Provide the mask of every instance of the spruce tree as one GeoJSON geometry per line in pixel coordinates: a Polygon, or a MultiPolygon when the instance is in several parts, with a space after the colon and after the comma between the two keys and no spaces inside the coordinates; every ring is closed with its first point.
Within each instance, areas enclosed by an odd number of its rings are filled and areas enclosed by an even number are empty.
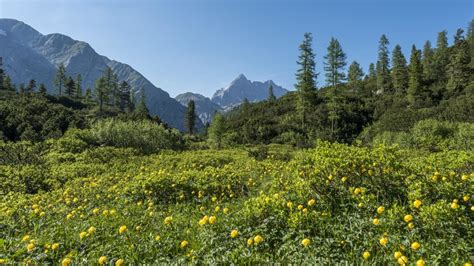
{"type": "Polygon", "coordinates": [[[224,132],[224,119],[222,115],[218,112],[216,111],[214,115],[210,126],[208,130],[209,136],[209,140],[211,144],[214,148],[219,149],[222,147],[222,140],[224,132]]]}
{"type": "Polygon", "coordinates": [[[434,80],[433,66],[434,64],[434,52],[431,46],[431,42],[430,41],[426,41],[423,48],[423,59],[422,59],[424,79],[428,81],[430,81],[434,80]]]}
{"type": "Polygon", "coordinates": [[[143,87],[140,91],[140,100],[138,104],[135,109],[135,112],[139,117],[144,118],[148,118],[150,117],[148,108],[147,107],[145,102],[146,102],[145,90],[143,87]]]}
{"type": "Polygon", "coordinates": [[[82,78],[81,74],[77,74],[75,82],[76,89],[75,90],[75,97],[80,99],[81,97],[82,99],[82,78]]]}
{"type": "Polygon", "coordinates": [[[65,86],[65,94],[71,98],[75,96],[76,86],[74,80],[71,76],[69,76],[66,81],[65,86]]]}
{"type": "Polygon", "coordinates": [[[4,79],[3,80],[3,89],[7,90],[14,91],[16,90],[14,86],[11,81],[11,77],[10,79],[9,75],[5,75],[4,79]]]}
{"type": "Polygon", "coordinates": [[[424,100],[422,79],[423,81],[423,68],[421,60],[421,51],[417,49],[413,44],[411,53],[409,71],[409,83],[408,87],[407,96],[408,101],[412,107],[420,107],[421,102],[424,100]]]}
{"type": "Polygon", "coordinates": [[[393,85],[395,92],[400,95],[404,95],[407,89],[408,85],[408,74],[407,63],[402,51],[401,46],[397,44],[394,49],[392,53],[392,59],[393,67],[391,73],[393,85]]]}
{"type": "Polygon", "coordinates": [[[433,67],[433,75],[438,82],[445,82],[446,80],[446,74],[447,66],[449,62],[448,46],[447,35],[447,31],[443,31],[438,33],[437,42],[437,46],[435,50],[433,60],[434,58],[433,67]]]}
{"type": "Polygon", "coordinates": [[[90,103],[92,100],[92,92],[91,88],[87,88],[84,96],[85,102],[90,103]]]}
{"type": "Polygon", "coordinates": [[[469,81],[473,74],[473,70],[470,66],[471,60],[472,60],[469,54],[470,51],[468,43],[465,41],[463,37],[460,37],[459,41],[454,45],[452,55],[449,62],[447,69],[447,73],[448,81],[446,86],[447,92],[447,96],[451,96],[456,94],[462,91],[468,85],[469,81]]]}
{"type": "Polygon", "coordinates": [[[295,85],[298,96],[297,104],[296,109],[301,122],[301,126],[304,130],[306,128],[307,120],[308,113],[311,108],[312,104],[316,97],[316,82],[317,74],[315,71],[315,55],[312,48],[312,37],[311,33],[305,33],[303,42],[299,45],[300,54],[297,63],[300,67],[297,71],[296,76],[297,84],[295,85]]]}
{"type": "Polygon", "coordinates": [[[326,72],[325,76],[327,84],[333,87],[334,91],[340,83],[346,79],[344,71],[346,64],[346,55],[343,51],[341,46],[337,39],[331,38],[329,45],[327,49],[327,55],[323,58],[325,59],[324,64],[324,69],[326,72]]]}
{"type": "Polygon", "coordinates": [[[191,99],[188,103],[187,110],[185,118],[185,123],[187,130],[190,135],[193,135],[194,133],[196,116],[195,109],[195,102],[192,100],[191,99]]]}
{"type": "Polygon", "coordinates": [[[382,35],[379,41],[378,60],[376,65],[377,83],[377,89],[382,92],[389,90],[390,86],[390,68],[389,53],[388,48],[389,42],[386,36],[382,35]]]}
{"type": "Polygon", "coordinates": [[[348,72],[348,83],[349,87],[355,91],[356,90],[359,88],[363,77],[364,77],[364,73],[358,62],[354,61],[353,61],[349,67],[348,72]]]}
{"type": "Polygon", "coordinates": [[[474,19],[472,19],[469,23],[467,31],[466,38],[467,39],[469,40],[474,38],[474,19]]]}
{"type": "Polygon", "coordinates": [[[24,92],[29,93],[35,92],[34,91],[36,88],[36,81],[33,79],[31,79],[25,89],[24,92]]]}
{"type": "Polygon", "coordinates": [[[118,89],[118,106],[121,111],[125,111],[127,108],[130,113],[132,111],[130,107],[130,100],[131,87],[126,81],[122,81],[119,86],[118,89]]]}
{"type": "Polygon", "coordinates": [[[109,97],[109,94],[107,82],[105,77],[101,77],[96,81],[95,88],[95,95],[99,104],[99,110],[102,111],[103,109],[103,104],[108,101],[109,97]]]}
{"type": "Polygon", "coordinates": [[[276,99],[275,95],[274,94],[273,87],[271,84],[268,90],[268,96],[267,100],[270,102],[274,102],[276,99]]]}
{"type": "Polygon", "coordinates": [[[376,80],[376,71],[374,63],[371,63],[369,66],[369,74],[368,76],[370,80],[376,80]]]}
{"type": "Polygon", "coordinates": [[[42,82],[39,87],[39,88],[38,92],[42,95],[46,95],[47,91],[47,88],[46,87],[42,82]]]}
{"type": "Polygon", "coordinates": [[[61,96],[62,94],[62,89],[67,80],[66,70],[63,63],[62,65],[62,62],[58,68],[55,78],[54,83],[58,90],[58,95],[61,96]]]}

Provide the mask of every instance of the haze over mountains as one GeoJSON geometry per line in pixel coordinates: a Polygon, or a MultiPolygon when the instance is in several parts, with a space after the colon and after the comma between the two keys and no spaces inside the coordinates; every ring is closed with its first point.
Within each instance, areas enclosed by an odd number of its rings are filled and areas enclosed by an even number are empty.
{"type": "Polygon", "coordinates": [[[204,126],[200,122],[210,122],[215,111],[226,111],[240,104],[246,99],[252,102],[260,101],[268,98],[268,87],[273,86],[274,96],[280,97],[289,91],[277,85],[271,80],[263,82],[249,80],[241,73],[228,87],[217,90],[211,99],[201,95],[192,93],[187,93],[179,95],[174,99],[165,91],[155,86],[141,74],[130,66],[126,64],[112,60],[98,53],[86,42],[75,40],[65,35],[57,33],[43,35],[32,27],[20,21],[12,19],[0,19],[0,55],[3,59],[4,68],[15,84],[26,83],[31,79],[35,79],[38,84],[42,83],[46,85],[49,93],[55,94],[56,90],[53,83],[58,66],[63,63],[69,76],[74,76],[81,73],[83,82],[82,87],[84,91],[88,88],[94,88],[95,82],[103,73],[106,67],[110,67],[117,75],[120,81],[127,81],[132,87],[136,95],[144,88],[146,97],[146,103],[151,115],[157,115],[170,126],[184,130],[184,117],[187,103],[192,99],[196,102],[196,112],[200,119],[196,128],[204,126]]]}

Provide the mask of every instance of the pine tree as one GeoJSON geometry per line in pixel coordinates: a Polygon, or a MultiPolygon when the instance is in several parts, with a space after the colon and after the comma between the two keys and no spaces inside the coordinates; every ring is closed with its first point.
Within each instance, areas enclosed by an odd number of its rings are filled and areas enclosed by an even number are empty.
{"type": "Polygon", "coordinates": [[[349,87],[355,91],[359,88],[363,77],[364,77],[364,73],[358,62],[354,61],[353,61],[349,67],[348,72],[348,83],[349,87]]]}
{"type": "Polygon", "coordinates": [[[125,109],[128,109],[129,112],[131,112],[130,104],[131,98],[130,99],[131,88],[129,84],[125,81],[122,81],[119,86],[118,89],[118,97],[119,101],[118,102],[118,106],[121,111],[125,111],[125,109]]]}
{"type": "Polygon", "coordinates": [[[139,115],[139,116],[143,118],[147,118],[150,117],[148,108],[147,107],[145,102],[146,102],[145,90],[143,87],[142,90],[140,92],[140,101],[136,107],[135,109],[135,113],[139,115]]]}
{"type": "Polygon", "coordinates": [[[89,103],[92,101],[92,92],[91,88],[87,88],[85,93],[85,97],[84,97],[86,102],[89,103]]]}
{"type": "Polygon", "coordinates": [[[47,88],[46,87],[42,82],[39,87],[39,88],[38,92],[42,95],[46,95],[47,91],[47,88]]]}
{"type": "Polygon", "coordinates": [[[34,91],[36,88],[36,81],[33,79],[31,79],[28,84],[24,90],[24,92],[29,93],[35,92],[34,91]]]}
{"type": "Polygon", "coordinates": [[[472,68],[470,66],[471,58],[469,54],[470,50],[469,45],[464,39],[461,32],[456,43],[455,43],[450,61],[447,68],[447,73],[448,81],[446,87],[448,96],[451,96],[462,91],[468,84],[473,72],[472,68]]]}
{"type": "Polygon", "coordinates": [[[187,130],[190,135],[193,135],[194,133],[196,116],[195,109],[195,102],[192,100],[191,99],[188,103],[186,115],[185,119],[185,123],[187,130]]]}
{"type": "Polygon", "coordinates": [[[376,80],[376,71],[374,63],[371,63],[369,66],[369,74],[368,76],[370,80],[376,80]]]}
{"type": "Polygon", "coordinates": [[[423,48],[423,57],[422,61],[424,73],[423,72],[425,80],[430,81],[434,80],[433,66],[434,62],[434,52],[431,46],[431,42],[430,41],[426,41],[423,48]]]}
{"type": "Polygon", "coordinates": [[[376,65],[377,83],[377,89],[382,92],[389,90],[390,86],[390,68],[389,53],[388,48],[389,42],[386,36],[382,35],[379,41],[378,61],[376,65]]]}
{"type": "Polygon", "coordinates": [[[79,99],[82,98],[82,78],[81,74],[77,74],[75,82],[76,89],[75,90],[75,97],[79,99]]]}
{"type": "Polygon", "coordinates": [[[422,82],[423,76],[423,69],[421,61],[421,51],[417,49],[413,44],[411,53],[409,71],[409,82],[407,94],[407,98],[412,107],[419,107],[421,102],[422,102],[424,97],[423,92],[422,82]]]}
{"type": "Polygon", "coordinates": [[[331,38],[329,45],[327,49],[327,54],[324,58],[325,60],[324,65],[324,69],[326,72],[325,77],[326,75],[326,82],[333,87],[334,91],[340,83],[346,79],[344,71],[346,64],[346,55],[343,51],[341,46],[337,39],[331,38]]]}
{"type": "Polygon", "coordinates": [[[7,90],[14,91],[16,90],[14,86],[11,81],[11,77],[10,79],[9,75],[5,75],[4,79],[3,80],[3,89],[7,90]]]}
{"type": "Polygon", "coordinates": [[[214,147],[214,148],[219,149],[222,147],[222,139],[224,132],[224,119],[220,113],[216,111],[215,113],[208,131],[209,133],[209,140],[214,147]]]}
{"type": "Polygon", "coordinates": [[[117,76],[110,67],[107,67],[104,72],[104,77],[106,81],[107,89],[110,95],[109,100],[109,104],[113,106],[118,106],[119,102],[119,98],[120,98],[118,90],[118,78],[117,76]]]}
{"type": "Polygon", "coordinates": [[[275,95],[274,94],[273,87],[271,84],[268,90],[268,96],[267,100],[270,102],[274,102],[276,99],[275,95]]]}
{"type": "Polygon", "coordinates": [[[99,110],[102,111],[103,109],[103,104],[108,101],[109,97],[108,85],[107,84],[106,79],[105,77],[101,77],[96,81],[95,88],[95,94],[99,104],[99,110]]]}
{"type": "Polygon", "coordinates": [[[446,80],[446,74],[447,66],[449,62],[448,48],[447,35],[447,31],[443,31],[438,33],[437,44],[434,54],[433,71],[433,75],[438,82],[445,82],[446,80]]]}
{"type": "Polygon", "coordinates": [[[456,34],[454,36],[454,45],[458,45],[460,43],[464,41],[464,34],[463,36],[464,30],[460,28],[458,30],[457,28],[456,34]]]}
{"type": "Polygon", "coordinates": [[[469,23],[467,31],[466,37],[469,41],[469,39],[473,39],[474,37],[474,19],[472,19],[469,23]]]}
{"type": "Polygon", "coordinates": [[[60,64],[60,65],[56,74],[56,76],[54,82],[55,86],[57,87],[59,96],[63,95],[62,94],[62,89],[67,80],[66,69],[65,70],[64,64],[60,64]]]}
{"type": "Polygon", "coordinates": [[[69,76],[66,81],[65,86],[65,94],[70,97],[74,97],[75,96],[76,86],[74,80],[71,76],[69,76]]]}
{"type": "Polygon", "coordinates": [[[25,84],[24,83],[20,83],[19,85],[19,89],[18,89],[20,94],[26,93],[25,92],[26,88],[25,90],[25,84]]]}
{"type": "Polygon", "coordinates": [[[400,95],[404,95],[407,89],[408,85],[408,74],[407,63],[402,51],[401,46],[397,44],[394,49],[392,53],[392,59],[393,67],[391,73],[393,84],[394,89],[396,93],[400,95]]]}
{"type": "Polygon", "coordinates": [[[298,95],[297,105],[296,110],[297,108],[298,115],[301,121],[301,126],[303,129],[306,128],[307,121],[307,117],[308,113],[311,108],[312,104],[316,97],[316,82],[317,74],[315,71],[315,55],[312,48],[312,37],[311,33],[305,33],[303,43],[299,46],[300,54],[297,63],[300,67],[296,74],[297,84],[295,85],[298,95]]]}

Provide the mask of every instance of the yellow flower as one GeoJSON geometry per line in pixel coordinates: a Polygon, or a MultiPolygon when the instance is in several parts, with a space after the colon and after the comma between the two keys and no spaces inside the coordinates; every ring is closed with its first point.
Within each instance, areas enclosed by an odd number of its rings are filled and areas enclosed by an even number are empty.
{"type": "Polygon", "coordinates": [[[468,180],[468,176],[467,175],[463,175],[462,174],[461,179],[464,181],[468,180]]]}
{"type": "Polygon", "coordinates": [[[226,208],[223,209],[224,214],[228,214],[229,210],[230,209],[226,207],[226,208]]]}
{"type": "Polygon", "coordinates": [[[408,225],[409,230],[410,229],[413,229],[415,225],[413,224],[415,223],[410,222],[408,225]]]}
{"type": "Polygon", "coordinates": [[[120,226],[119,230],[119,234],[120,234],[124,233],[127,229],[127,226],[125,225],[121,225],[123,226],[120,226]]]}
{"type": "Polygon", "coordinates": [[[355,196],[356,195],[360,193],[361,193],[361,189],[360,188],[356,188],[354,191],[355,196]]]}
{"type": "Polygon", "coordinates": [[[91,227],[86,231],[90,234],[94,234],[96,232],[96,228],[92,226],[93,227],[91,227]]]}
{"type": "Polygon", "coordinates": [[[211,198],[212,202],[213,202],[217,201],[217,197],[213,196],[215,197],[212,197],[212,200],[211,198]]]}
{"type": "Polygon", "coordinates": [[[374,218],[376,219],[373,219],[373,224],[375,225],[379,225],[380,224],[380,220],[378,218],[374,218]]]}
{"type": "Polygon", "coordinates": [[[311,206],[315,205],[316,202],[315,199],[310,199],[312,200],[309,200],[307,204],[309,205],[307,206],[311,206]]]}
{"type": "Polygon", "coordinates": [[[413,206],[416,208],[418,208],[422,205],[422,201],[420,200],[416,200],[413,202],[413,206]]]}
{"type": "Polygon", "coordinates": [[[425,262],[422,258],[416,261],[416,266],[425,266],[425,262]]]}
{"type": "Polygon", "coordinates": [[[416,242],[414,242],[411,244],[411,248],[414,250],[418,250],[421,246],[420,243],[416,242]]]}
{"type": "Polygon", "coordinates": [[[238,231],[234,229],[235,230],[232,230],[230,234],[231,238],[236,238],[238,235],[238,231]]]}
{"type": "Polygon", "coordinates": [[[33,243],[31,243],[27,245],[27,249],[29,253],[30,252],[34,250],[35,248],[35,244],[33,243]]]}
{"type": "Polygon", "coordinates": [[[467,262],[462,265],[464,266],[471,266],[473,265],[469,262],[467,262]]]}
{"type": "Polygon", "coordinates": [[[386,237],[382,237],[379,241],[379,243],[383,246],[385,246],[388,242],[388,238],[386,237]]]}
{"type": "Polygon", "coordinates": [[[254,239],[250,238],[247,240],[247,245],[250,246],[252,245],[254,241],[252,240],[254,239]]]}
{"type": "Polygon", "coordinates": [[[93,214],[97,215],[99,213],[99,209],[98,208],[94,208],[96,209],[93,209],[93,214]]]}
{"type": "Polygon", "coordinates": [[[398,264],[402,265],[406,265],[408,262],[408,258],[406,256],[402,256],[397,260],[398,264]]]}
{"type": "Polygon", "coordinates": [[[182,248],[186,248],[188,245],[189,244],[188,241],[184,240],[180,243],[180,247],[182,248]]]}
{"type": "Polygon", "coordinates": [[[380,214],[381,214],[385,211],[385,207],[383,206],[379,206],[377,209],[377,213],[380,214]]]}
{"type": "Polygon", "coordinates": [[[220,210],[220,206],[216,206],[215,208],[215,212],[219,212],[220,210]]]}
{"type": "Polygon", "coordinates": [[[402,257],[402,253],[398,251],[394,253],[394,258],[397,259],[401,258],[402,257]]]}
{"type": "Polygon", "coordinates": [[[286,205],[287,207],[291,209],[293,204],[291,201],[288,201],[286,205]]]}
{"type": "Polygon", "coordinates": [[[459,207],[458,203],[456,202],[452,202],[450,206],[451,206],[452,209],[458,209],[459,207]]]}
{"type": "Polygon", "coordinates": [[[300,204],[300,205],[297,206],[298,210],[302,210],[304,207],[304,206],[300,204]]]}
{"type": "Polygon", "coordinates": [[[366,260],[368,260],[371,254],[369,253],[371,252],[365,251],[362,256],[364,256],[362,257],[366,260]]]}
{"type": "Polygon", "coordinates": [[[87,232],[84,231],[80,233],[79,236],[81,240],[87,236],[87,232]]]}
{"type": "Polygon", "coordinates": [[[107,260],[107,257],[106,256],[102,256],[98,259],[98,263],[101,265],[105,264],[107,260]]]}
{"type": "Polygon", "coordinates": [[[263,237],[260,235],[258,235],[254,237],[254,241],[256,245],[260,244],[263,240],[263,237]]]}
{"type": "Polygon", "coordinates": [[[304,211],[302,212],[306,214],[308,211],[307,207],[306,209],[305,207],[302,211],[304,211]]]}
{"type": "Polygon", "coordinates": [[[0,264],[4,264],[8,261],[6,259],[0,259],[0,264]]]}
{"type": "Polygon", "coordinates": [[[61,265],[64,266],[68,266],[72,261],[70,258],[66,258],[62,260],[61,265]]]}
{"type": "Polygon", "coordinates": [[[311,244],[311,240],[307,238],[306,238],[301,241],[301,245],[303,245],[305,247],[309,246],[311,244]]]}
{"type": "Polygon", "coordinates": [[[124,260],[123,259],[119,259],[115,262],[115,266],[122,266],[124,264],[124,260]]]}
{"type": "Polygon", "coordinates": [[[209,224],[211,224],[211,225],[216,223],[217,219],[216,216],[210,216],[209,219],[209,224]]]}
{"type": "Polygon", "coordinates": [[[59,247],[59,243],[54,243],[53,245],[52,243],[51,249],[53,250],[57,250],[59,247]]]}
{"type": "Polygon", "coordinates": [[[70,213],[66,216],[66,220],[67,218],[69,220],[73,218],[73,215],[70,213]]]}
{"type": "Polygon", "coordinates": [[[347,181],[347,177],[345,176],[341,178],[342,183],[343,182],[346,182],[347,181]]]}
{"type": "Polygon", "coordinates": [[[471,206],[471,211],[474,211],[474,206],[471,206]]]}
{"type": "Polygon", "coordinates": [[[413,220],[413,216],[409,214],[408,214],[403,217],[405,218],[403,218],[406,223],[408,223],[413,220]]]}
{"type": "Polygon", "coordinates": [[[30,236],[29,235],[25,235],[22,239],[23,242],[25,242],[29,240],[30,238],[30,236]]]}
{"type": "Polygon", "coordinates": [[[463,199],[465,202],[469,201],[470,197],[469,195],[465,195],[463,198],[463,199]]]}
{"type": "Polygon", "coordinates": [[[164,219],[164,223],[167,225],[170,225],[171,224],[173,220],[172,216],[169,216],[164,219]]]}
{"type": "Polygon", "coordinates": [[[159,241],[161,239],[160,235],[156,235],[155,237],[155,241],[159,241]]]}
{"type": "Polygon", "coordinates": [[[201,227],[202,226],[208,223],[209,219],[209,218],[206,214],[202,219],[200,219],[198,223],[201,227]]]}

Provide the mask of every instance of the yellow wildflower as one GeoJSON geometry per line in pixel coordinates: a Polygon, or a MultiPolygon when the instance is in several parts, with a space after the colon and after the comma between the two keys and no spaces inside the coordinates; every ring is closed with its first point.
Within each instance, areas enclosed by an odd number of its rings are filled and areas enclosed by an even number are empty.
{"type": "Polygon", "coordinates": [[[408,223],[413,220],[413,216],[409,214],[408,214],[403,217],[405,218],[403,218],[406,223],[408,223]]]}
{"type": "Polygon", "coordinates": [[[188,241],[184,240],[180,243],[180,247],[182,248],[186,248],[188,245],[189,244],[188,241]]]}
{"type": "Polygon", "coordinates": [[[315,205],[316,202],[315,199],[310,199],[312,200],[309,200],[307,204],[309,205],[307,206],[311,206],[315,205]]]}
{"type": "Polygon", "coordinates": [[[164,219],[164,223],[167,225],[170,225],[171,224],[173,220],[172,216],[169,216],[164,219]]]}
{"type": "Polygon", "coordinates": [[[62,260],[61,265],[64,266],[68,266],[72,261],[70,258],[66,258],[62,260]]]}
{"type": "Polygon", "coordinates": [[[416,208],[418,208],[422,205],[422,201],[420,200],[416,200],[413,202],[413,206],[416,208]]]}
{"type": "Polygon", "coordinates": [[[107,257],[106,256],[102,256],[98,259],[98,263],[101,265],[105,264],[107,260],[107,257]]]}
{"type": "Polygon", "coordinates": [[[209,219],[209,224],[211,224],[211,225],[216,223],[217,219],[216,216],[210,216],[209,219]]]}
{"type": "Polygon", "coordinates": [[[124,260],[123,259],[119,259],[115,262],[115,266],[122,266],[124,264],[124,260]]]}
{"type": "Polygon", "coordinates": [[[425,266],[425,262],[422,258],[416,261],[416,266],[425,266]]]}
{"type": "Polygon", "coordinates": [[[420,243],[416,242],[414,242],[411,244],[411,248],[414,250],[418,250],[421,246],[420,243]]]}
{"type": "Polygon", "coordinates": [[[232,230],[230,234],[231,238],[236,238],[238,235],[238,231],[234,229],[235,230],[232,230]]]}
{"type": "Polygon", "coordinates": [[[386,237],[382,237],[379,241],[379,242],[382,246],[386,246],[386,245],[388,242],[388,238],[386,237]]]}
{"type": "Polygon", "coordinates": [[[59,243],[54,243],[53,245],[52,243],[51,249],[53,250],[57,250],[59,247],[59,243]]]}
{"type": "Polygon", "coordinates": [[[254,237],[254,241],[256,245],[260,244],[264,239],[263,238],[261,235],[258,235],[254,237]]]}
{"type": "Polygon", "coordinates": [[[381,214],[385,211],[385,207],[383,206],[379,206],[377,209],[377,213],[380,214],[381,214]]]}
{"type": "Polygon", "coordinates": [[[305,247],[309,246],[311,244],[311,240],[307,238],[306,238],[301,241],[301,245],[303,245],[305,247]]]}
{"type": "Polygon", "coordinates": [[[81,240],[87,236],[87,232],[84,231],[80,233],[79,236],[81,240]]]}
{"type": "Polygon", "coordinates": [[[119,234],[120,234],[124,233],[127,229],[127,226],[125,225],[121,225],[123,226],[120,226],[119,230],[119,234]]]}
{"type": "Polygon", "coordinates": [[[380,224],[380,220],[378,218],[374,218],[376,219],[373,219],[373,224],[375,225],[379,225],[380,224]]]}
{"type": "Polygon", "coordinates": [[[370,256],[371,255],[369,251],[365,251],[362,256],[364,256],[362,257],[366,260],[368,260],[370,256]]]}

